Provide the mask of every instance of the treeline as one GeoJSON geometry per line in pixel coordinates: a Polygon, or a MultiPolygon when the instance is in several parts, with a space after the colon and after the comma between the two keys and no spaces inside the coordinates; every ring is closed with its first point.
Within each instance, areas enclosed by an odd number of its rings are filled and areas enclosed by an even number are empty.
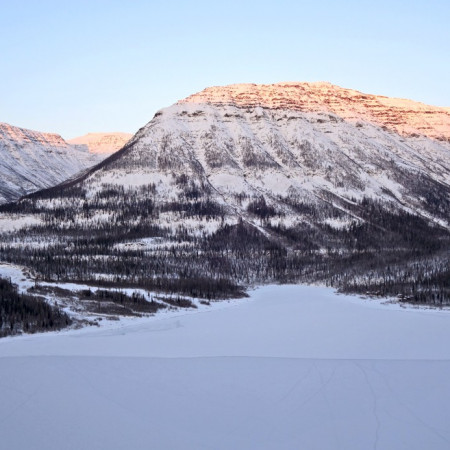
{"type": "Polygon", "coordinates": [[[438,255],[432,260],[421,260],[405,265],[384,265],[372,270],[362,271],[358,274],[350,273],[335,276],[332,283],[340,287],[341,292],[356,293],[372,296],[388,297],[386,296],[396,297],[401,301],[410,303],[427,304],[437,306],[450,306],[450,260],[447,253],[438,255]]]}
{"type": "Polygon", "coordinates": [[[81,301],[89,301],[90,305],[89,310],[96,313],[121,314],[119,315],[139,316],[143,313],[150,314],[157,312],[158,310],[167,308],[167,305],[153,301],[148,301],[141,293],[133,292],[130,296],[126,292],[102,289],[98,289],[95,291],[88,289],[80,291],[78,295],[81,301]]]}
{"type": "Polygon", "coordinates": [[[322,282],[349,292],[399,296],[407,301],[441,304],[449,303],[448,276],[449,232],[415,215],[393,208],[387,203],[367,199],[347,201],[330,193],[323,193],[323,198],[312,203],[291,196],[277,200],[303,219],[294,225],[282,221],[283,215],[262,196],[250,199],[243,195],[238,201],[245,204],[246,213],[257,222],[258,226],[242,218],[232,225],[225,221],[225,207],[215,202],[207,189],[180,174],[174,181],[181,190],[178,199],[162,202],[156,198],[156,188],[151,184],[135,190],[106,184],[94,196],[86,196],[80,186],[72,186],[47,199],[36,197],[2,208],[11,212],[32,212],[38,214],[42,224],[2,236],[0,247],[0,260],[32,267],[44,280],[86,282],[120,287],[125,286],[209,299],[244,296],[244,288],[250,284],[276,282],[322,282]],[[184,228],[171,228],[160,225],[159,216],[170,213],[181,219],[190,217],[205,225],[211,219],[222,225],[213,233],[195,233],[184,228]],[[153,247],[128,247],[123,243],[151,237],[158,237],[164,244],[153,247]],[[348,226],[332,227],[327,220],[337,219],[348,226]]]}
{"type": "Polygon", "coordinates": [[[16,287],[8,280],[0,278],[0,337],[22,333],[32,333],[46,331],[57,330],[68,326],[72,323],[70,318],[58,308],[50,306],[45,300],[37,297],[19,293],[16,287]]]}

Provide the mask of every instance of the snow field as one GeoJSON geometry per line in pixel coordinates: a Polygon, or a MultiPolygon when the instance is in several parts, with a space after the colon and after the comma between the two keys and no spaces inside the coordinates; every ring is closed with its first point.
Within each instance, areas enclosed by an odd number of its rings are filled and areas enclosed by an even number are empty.
{"type": "Polygon", "coordinates": [[[0,340],[0,431],[5,448],[68,449],[91,448],[132,449],[300,449],[449,449],[450,435],[447,418],[450,412],[450,349],[445,343],[450,339],[450,311],[444,310],[402,308],[398,304],[338,295],[331,290],[312,286],[268,286],[251,291],[250,299],[220,303],[202,311],[123,320],[103,328],[89,328],[0,340]]]}

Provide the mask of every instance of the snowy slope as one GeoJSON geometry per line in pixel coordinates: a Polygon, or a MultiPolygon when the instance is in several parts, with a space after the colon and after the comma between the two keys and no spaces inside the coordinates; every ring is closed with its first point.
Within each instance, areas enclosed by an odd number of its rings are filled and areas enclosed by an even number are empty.
{"type": "Polygon", "coordinates": [[[34,191],[55,185],[73,176],[79,172],[100,162],[103,158],[78,149],[68,143],[57,134],[42,133],[12,126],[4,123],[0,123],[0,204],[18,199],[21,196],[34,191]]]}
{"type": "Polygon", "coordinates": [[[109,328],[94,328],[0,340],[0,429],[3,445],[12,450],[32,447],[36,449],[122,448],[145,449],[296,449],[347,450],[374,449],[447,450],[450,440],[448,417],[450,410],[450,354],[448,346],[441,344],[450,340],[449,311],[405,309],[375,301],[335,295],[330,289],[296,286],[268,286],[252,292],[250,300],[235,301],[222,308],[196,314],[138,319],[109,328]]]}
{"type": "Polygon", "coordinates": [[[112,133],[89,133],[83,136],[71,139],[67,141],[68,143],[76,146],[80,149],[91,153],[108,155],[113,153],[123,147],[133,135],[128,133],[116,132],[112,133]]]}

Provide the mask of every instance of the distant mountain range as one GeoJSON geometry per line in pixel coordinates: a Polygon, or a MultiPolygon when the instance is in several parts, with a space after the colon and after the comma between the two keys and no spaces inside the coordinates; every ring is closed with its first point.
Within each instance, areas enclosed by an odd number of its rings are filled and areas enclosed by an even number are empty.
{"type": "Polygon", "coordinates": [[[88,151],[95,154],[109,155],[122,148],[133,135],[128,133],[114,132],[116,133],[89,133],[83,136],[68,140],[68,143],[76,146],[82,150],[88,151]]]}
{"type": "Polygon", "coordinates": [[[124,133],[100,133],[92,134],[67,142],[60,136],[56,134],[39,132],[17,127],[4,123],[0,123],[0,204],[16,200],[22,196],[38,190],[56,185],[72,177],[79,172],[91,167],[122,146],[131,136],[124,133]]]}
{"type": "MultiPolygon", "coordinates": [[[[449,268],[450,186],[450,109],[425,105],[417,102],[366,94],[325,83],[280,83],[271,85],[246,84],[208,88],[156,113],[155,117],[118,151],[78,178],[19,202],[8,213],[31,214],[43,235],[59,234],[53,250],[59,264],[43,264],[43,258],[22,252],[44,277],[125,283],[204,296],[228,295],[248,283],[306,281],[318,280],[353,291],[367,291],[434,303],[450,301],[449,268]],[[74,265],[75,254],[83,263],[74,265]]],[[[4,250],[0,257],[23,263],[13,250],[4,250]]]]}

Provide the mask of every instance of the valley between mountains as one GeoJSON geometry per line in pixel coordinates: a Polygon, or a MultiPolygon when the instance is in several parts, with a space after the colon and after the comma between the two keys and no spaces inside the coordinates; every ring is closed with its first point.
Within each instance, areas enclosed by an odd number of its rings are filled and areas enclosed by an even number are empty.
{"type": "MultiPolygon", "coordinates": [[[[272,85],[237,85],[209,88],[159,112],[118,151],[74,178],[0,207],[0,261],[32,270],[36,283],[76,283],[107,291],[122,288],[159,295],[179,301],[196,298],[205,302],[243,296],[249,286],[271,283],[320,283],[351,293],[396,297],[401,301],[439,306],[450,305],[450,110],[410,101],[366,94],[325,83],[280,83],[272,85]]],[[[124,305],[112,298],[106,298],[117,314],[124,305]]]]}

